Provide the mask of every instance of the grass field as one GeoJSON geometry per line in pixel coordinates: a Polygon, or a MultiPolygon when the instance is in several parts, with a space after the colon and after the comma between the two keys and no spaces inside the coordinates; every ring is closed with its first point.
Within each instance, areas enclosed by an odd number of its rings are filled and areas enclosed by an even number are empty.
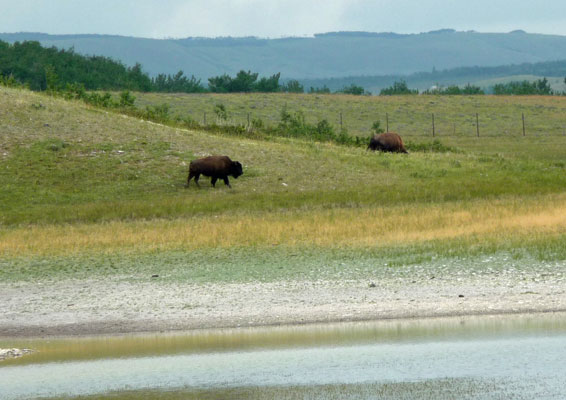
{"type": "Polygon", "coordinates": [[[172,113],[184,117],[188,116],[203,124],[205,115],[208,124],[217,122],[214,108],[216,104],[223,104],[228,112],[231,123],[247,124],[249,114],[251,120],[258,117],[267,125],[275,125],[279,122],[281,110],[286,107],[289,112],[303,111],[308,122],[313,123],[326,118],[338,131],[341,114],[343,127],[352,135],[369,136],[374,121],[379,120],[382,127],[386,128],[386,117],[389,122],[389,129],[413,140],[432,136],[432,114],[435,114],[435,135],[441,138],[449,136],[464,137],[477,137],[476,114],[478,114],[480,136],[511,137],[523,135],[522,115],[525,114],[525,132],[527,136],[566,136],[566,121],[563,117],[566,111],[566,97],[551,96],[391,96],[316,95],[292,94],[188,94],[139,93],[136,102],[139,106],[170,104],[172,113]]]}
{"type": "Polygon", "coordinates": [[[409,155],[369,153],[364,149],[310,141],[275,137],[260,141],[168,127],[67,101],[20,90],[0,88],[0,276],[7,281],[72,273],[77,276],[110,275],[171,268],[192,281],[293,279],[319,271],[318,276],[339,277],[348,272],[336,267],[338,260],[369,260],[365,268],[375,265],[403,265],[441,257],[471,257],[504,252],[514,257],[554,260],[566,259],[566,138],[557,130],[563,123],[566,99],[554,97],[370,97],[294,95],[174,95],[136,94],[138,105],[169,103],[174,113],[198,115],[220,102],[235,112],[251,109],[262,119],[275,123],[284,104],[291,110],[304,110],[317,118],[329,118],[342,110],[345,121],[352,121],[351,133],[367,134],[375,116],[388,112],[392,122],[403,113],[423,118],[404,118],[409,139],[415,143],[433,140],[418,129],[432,111],[459,127],[477,113],[490,118],[494,127],[507,126],[515,115],[537,115],[539,126],[528,136],[498,128],[481,138],[465,133],[442,137],[442,123],[438,124],[441,142],[455,150],[447,153],[413,152],[409,155]],[[189,161],[208,154],[226,154],[244,165],[244,175],[232,182],[232,191],[220,183],[214,190],[204,178],[199,189],[185,187],[189,161]],[[182,269],[190,264],[191,272],[182,269]]]}

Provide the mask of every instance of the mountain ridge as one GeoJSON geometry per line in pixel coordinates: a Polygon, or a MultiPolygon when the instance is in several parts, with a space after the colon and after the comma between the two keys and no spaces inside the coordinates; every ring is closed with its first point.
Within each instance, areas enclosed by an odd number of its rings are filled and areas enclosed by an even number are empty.
{"type": "Polygon", "coordinates": [[[535,34],[516,31],[509,33],[480,33],[473,31],[460,32],[449,28],[425,33],[411,34],[400,34],[389,32],[330,32],[317,34],[312,37],[291,37],[272,39],[249,37],[158,39],[96,34],[56,35],[29,32],[11,33],[0,33],[0,39],[9,42],[28,40],[37,40],[43,45],[66,49],[72,48],[79,54],[107,56],[131,66],[139,62],[152,77],[160,73],[172,74],[182,70],[189,75],[205,80],[210,77],[225,74],[233,75],[240,70],[251,70],[265,77],[280,71],[282,79],[317,79],[356,76],[408,75],[418,72],[477,66],[493,66],[550,61],[566,58],[566,36],[535,34]]]}

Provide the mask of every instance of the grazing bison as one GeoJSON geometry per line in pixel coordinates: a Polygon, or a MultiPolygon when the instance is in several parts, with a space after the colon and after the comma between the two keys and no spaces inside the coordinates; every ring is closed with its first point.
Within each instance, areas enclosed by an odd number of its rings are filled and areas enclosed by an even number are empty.
{"type": "Polygon", "coordinates": [[[375,134],[371,139],[368,148],[373,151],[377,150],[385,152],[389,152],[408,153],[404,147],[403,142],[401,138],[398,134],[391,132],[387,132],[389,133],[375,134]]]}
{"type": "Polygon", "coordinates": [[[218,179],[223,179],[225,184],[230,188],[231,188],[228,177],[230,175],[237,179],[243,172],[241,163],[237,161],[232,161],[228,156],[210,156],[195,160],[190,163],[188,179],[187,180],[187,188],[189,185],[190,181],[194,176],[195,182],[199,187],[198,181],[201,174],[205,176],[211,177],[211,181],[213,188],[218,179]]]}

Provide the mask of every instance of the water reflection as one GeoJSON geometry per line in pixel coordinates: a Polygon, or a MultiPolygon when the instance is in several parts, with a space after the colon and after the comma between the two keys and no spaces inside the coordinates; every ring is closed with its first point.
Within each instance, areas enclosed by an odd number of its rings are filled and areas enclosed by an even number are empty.
{"type": "Polygon", "coordinates": [[[98,399],[114,399],[157,398],[161,399],[210,398],[391,398],[429,398],[433,399],[468,398],[558,398],[566,389],[566,319],[564,314],[451,318],[250,329],[202,331],[183,334],[107,337],[65,340],[25,341],[27,347],[35,347],[40,351],[26,359],[14,360],[0,366],[0,385],[5,399],[87,396],[98,399]]]}
{"type": "Polygon", "coordinates": [[[87,360],[129,357],[142,357],[175,354],[189,354],[225,351],[342,345],[415,341],[433,341],[453,339],[463,340],[513,335],[566,333],[566,313],[547,313],[545,314],[528,314],[393,320],[288,326],[202,330],[187,332],[143,334],[53,339],[0,340],[0,348],[31,348],[37,351],[30,356],[4,361],[0,366],[60,361],[87,360]]]}

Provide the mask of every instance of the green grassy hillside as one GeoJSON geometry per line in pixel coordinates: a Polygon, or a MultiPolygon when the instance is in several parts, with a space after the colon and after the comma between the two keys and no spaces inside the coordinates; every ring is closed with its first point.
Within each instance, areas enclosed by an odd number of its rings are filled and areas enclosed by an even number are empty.
{"type": "MultiPolygon", "coordinates": [[[[469,135],[440,138],[455,151],[441,153],[412,151],[409,155],[372,153],[360,148],[275,137],[268,140],[254,140],[173,128],[22,90],[0,88],[0,230],[1,276],[7,280],[71,272],[82,274],[113,273],[151,268],[172,268],[188,279],[209,280],[293,278],[308,273],[315,264],[347,259],[365,260],[362,275],[376,263],[411,263],[440,256],[451,257],[504,251],[549,259],[565,258],[566,206],[566,137],[541,131],[525,137],[505,134],[477,138],[469,135]],[[232,191],[220,182],[214,190],[204,178],[200,189],[184,187],[190,160],[209,154],[224,154],[242,162],[245,174],[233,182],[232,191]],[[300,255],[292,268],[287,268],[293,254],[300,255]],[[232,270],[234,263],[248,267],[232,270]],[[190,271],[182,268],[189,263],[190,271]]],[[[442,98],[422,97],[374,99],[332,96],[211,96],[161,96],[158,101],[168,100],[177,112],[223,101],[231,108],[254,99],[257,111],[279,108],[281,103],[329,114],[348,105],[354,110],[375,107],[431,110],[431,102],[440,102],[447,115],[464,119],[470,105],[495,117],[498,107],[513,114],[525,109],[538,112],[547,121],[560,121],[565,103],[557,98],[442,98]]],[[[360,125],[369,125],[375,114],[359,114],[360,125]]],[[[416,143],[433,140],[423,135],[410,138],[416,143]]],[[[323,270],[320,276],[335,276],[340,270],[323,270]]],[[[141,104],[156,99],[139,95],[141,104]]]]}

